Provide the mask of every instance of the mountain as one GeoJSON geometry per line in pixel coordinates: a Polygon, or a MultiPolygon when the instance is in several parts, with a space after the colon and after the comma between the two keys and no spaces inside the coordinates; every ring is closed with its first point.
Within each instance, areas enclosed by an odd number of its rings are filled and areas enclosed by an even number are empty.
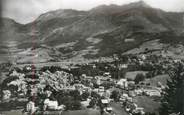
{"type": "MultiPolygon", "coordinates": [[[[12,46],[14,50],[16,45],[16,51],[13,55],[15,55],[19,58],[18,60],[22,63],[26,62],[33,55],[32,59],[39,58],[36,62],[39,62],[39,59],[44,59],[40,62],[49,61],[61,61],[64,59],[84,60],[84,58],[94,58],[111,56],[115,53],[125,53],[140,47],[144,46],[145,42],[147,44],[151,43],[156,40],[155,44],[169,44],[170,47],[174,47],[173,44],[183,44],[184,28],[184,13],[180,12],[166,12],[162,10],[150,7],[149,5],[142,1],[140,1],[120,6],[112,4],[110,5],[102,5],[92,9],[88,11],[64,10],[63,9],[49,12],[41,15],[34,21],[31,23],[24,25],[19,24],[10,19],[5,19],[4,18],[5,22],[1,30],[1,40],[6,41],[10,44],[14,43],[17,44],[12,46]],[[30,54],[25,56],[19,56],[17,52],[19,53],[30,54]],[[32,53],[36,51],[36,56],[32,53]]],[[[163,50],[163,46],[162,48],[159,50],[163,50]]]]}

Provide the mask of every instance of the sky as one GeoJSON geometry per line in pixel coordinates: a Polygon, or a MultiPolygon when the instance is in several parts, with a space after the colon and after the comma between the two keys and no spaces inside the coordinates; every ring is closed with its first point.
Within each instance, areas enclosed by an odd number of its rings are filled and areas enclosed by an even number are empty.
{"type": "MultiPolygon", "coordinates": [[[[2,13],[3,17],[7,17],[11,18],[20,23],[25,24],[30,22],[34,20],[40,15],[47,12],[52,10],[63,9],[70,9],[85,10],[89,10],[94,7],[104,4],[108,5],[111,4],[115,4],[120,5],[127,4],[131,2],[140,1],[138,0],[4,0],[3,2],[2,13]]],[[[176,12],[174,11],[179,12],[184,11],[184,0],[144,0],[146,3],[153,7],[163,9],[161,10],[176,12]]]]}

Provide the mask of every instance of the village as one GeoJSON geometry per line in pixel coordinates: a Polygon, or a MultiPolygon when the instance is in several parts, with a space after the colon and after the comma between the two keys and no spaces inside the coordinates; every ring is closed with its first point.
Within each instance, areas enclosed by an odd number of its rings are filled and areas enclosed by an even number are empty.
{"type": "Polygon", "coordinates": [[[1,84],[1,93],[0,110],[6,111],[15,110],[21,110],[21,114],[28,115],[67,115],[130,115],[159,115],[160,101],[168,79],[169,79],[169,70],[173,68],[178,62],[183,63],[181,60],[175,60],[171,58],[154,55],[142,55],[135,56],[129,55],[119,56],[115,56],[114,61],[110,62],[96,61],[79,65],[71,65],[67,68],[63,68],[58,66],[47,66],[39,68],[32,65],[21,68],[15,66],[7,72],[7,77],[1,84]]]}

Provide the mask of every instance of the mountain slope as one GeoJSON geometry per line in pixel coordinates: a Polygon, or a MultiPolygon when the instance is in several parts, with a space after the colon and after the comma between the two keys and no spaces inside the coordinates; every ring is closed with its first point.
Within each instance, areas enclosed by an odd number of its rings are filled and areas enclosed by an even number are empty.
{"type": "Polygon", "coordinates": [[[122,53],[138,47],[145,43],[150,43],[147,41],[158,40],[162,43],[167,44],[183,44],[184,28],[184,13],[165,12],[159,9],[153,8],[141,1],[120,6],[111,4],[112,5],[102,5],[92,9],[88,11],[64,10],[59,10],[53,11],[43,14],[37,18],[34,22],[24,25],[18,24],[14,22],[8,23],[7,27],[3,27],[1,31],[2,36],[1,39],[8,37],[11,42],[11,40],[16,41],[18,49],[24,49],[35,47],[31,52],[38,52],[38,58],[44,58],[39,56],[39,52],[36,48],[38,47],[40,52],[43,50],[48,54],[46,56],[48,60],[61,60],[65,58],[79,59],[88,58],[95,58],[99,57],[104,56],[104,57],[113,55],[115,53],[122,53]],[[50,48],[45,50],[39,46],[45,46],[50,48]],[[54,58],[53,56],[54,52],[57,52],[54,58]]]}

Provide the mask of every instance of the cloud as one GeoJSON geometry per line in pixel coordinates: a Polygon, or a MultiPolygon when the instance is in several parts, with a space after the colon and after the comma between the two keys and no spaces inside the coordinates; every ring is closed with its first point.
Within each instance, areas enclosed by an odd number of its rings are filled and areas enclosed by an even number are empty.
{"type": "Polygon", "coordinates": [[[168,11],[178,11],[176,12],[180,11],[184,11],[184,0],[144,0],[153,7],[162,9],[168,11]]]}
{"type": "MultiPolygon", "coordinates": [[[[12,18],[17,21],[23,23],[27,23],[34,20],[36,18],[41,14],[47,12],[51,10],[62,9],[73,9],[84,10],[88,10],[99,5],[104,4],[119,4],[119,5],[137,1],[139,0],[4,0],[3,4],[3,8],[2,13],[4,17],[8,17],[12,18]]],[[[153,7],[160,8],[167,11],[184,11],[184,0],[143,0],[147,3],[153,7]]]]}

